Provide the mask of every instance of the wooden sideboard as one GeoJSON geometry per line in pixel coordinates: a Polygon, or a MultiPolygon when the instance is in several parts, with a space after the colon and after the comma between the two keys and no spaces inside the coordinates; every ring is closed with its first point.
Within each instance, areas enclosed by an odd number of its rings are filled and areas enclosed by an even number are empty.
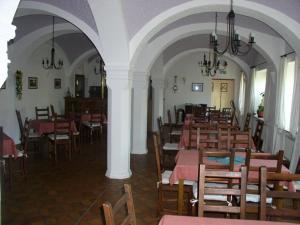
{"type": "Polygon", "coordinates": [[[107,114],[107,101],[106,99],[102,99],[97,97],[93,98],[83,98],[65,97],[65,115],[69,115],[71,113],[80,114],[88,112],[91,113],[98,113],[98,112],[102,113],[107,114]]]}

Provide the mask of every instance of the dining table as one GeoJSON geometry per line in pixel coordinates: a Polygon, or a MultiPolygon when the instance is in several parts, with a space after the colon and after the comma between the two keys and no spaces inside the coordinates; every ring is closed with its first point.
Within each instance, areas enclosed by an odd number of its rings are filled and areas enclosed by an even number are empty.
{"type": "Polygon", "coordinates": [[[159,223],[159,225],[251,225],[255,224],[256,225],[295,225],[296,223],[279,222],[275,221],[252,220],[238,219],[213,218],[209,217],[196,217],[186,216],[168,215],[164,215],[161,219],[159,223]]]}
{"type": "MultiPolygon", "coordinates": [[[[199,151],[195,150],[180,150],[177,154],[175,158],[176,165],[175,166],[170,177],[170,184],[172,185],[178,182],[179,187],[178,190],[178,200],[179,202],[183,201],[183,186],[184,180],[198,181],[199,159],[199,151]]],[[[272,160],[250,159],[250,165],[254,167],[266,166],[267,167],[276,167],[277,162],[276,160],[272,160]]],[[[238,153],[235,158],[234,171],[240,171],[241,166],[245,164],[246,153],[238,153]]],[[[224,160],[221,161],[212,157],[204,157],[203,161],[205,165],[215,165],[226,164],[224,160]]],[[[256,171],[250,171],[248,174],[248,178],[252,180],[259,180],[259,173],[256,171]]],[[[288,190],[293,192],[297,191],[294,182],[287,182],[283,185],[287,186],[288,190]]],[[[178,204],[178,214],[181,215],[182,211],[183,204],[178,204]]],[[[282,169],[282,173],[290,173],[287,167],[286,168],[283,164],[282,169]]]]}
{"type": "MultiPolygon", "coordinates": [[[[35,120],[30,120],[29,124],[30,128],[34,129],[39,135],[47,134],[55,132],[54,131],[54,120],[48,119],[33,119],[35,120]]],[[[77,131],[76,125],[73,119],[71,122],[71,131],[74,133],[78,132],[77,131]]]]}

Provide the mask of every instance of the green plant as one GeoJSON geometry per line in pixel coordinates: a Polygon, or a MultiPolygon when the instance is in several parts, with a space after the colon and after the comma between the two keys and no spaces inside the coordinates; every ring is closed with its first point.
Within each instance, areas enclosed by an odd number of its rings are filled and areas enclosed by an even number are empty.
{"type": "Polygon", "coordinates": [[[16,73],[16,95],[17,99],[21,100],[22,96],[22,77],[23,73],[19,70],[17,70],[16,73]]]}
{"type": "Polygon", "coordinates": [[[257,111],[258,112],[263,112],[264,110],[264,106],[263,105],[259,105],[257,111]]]}

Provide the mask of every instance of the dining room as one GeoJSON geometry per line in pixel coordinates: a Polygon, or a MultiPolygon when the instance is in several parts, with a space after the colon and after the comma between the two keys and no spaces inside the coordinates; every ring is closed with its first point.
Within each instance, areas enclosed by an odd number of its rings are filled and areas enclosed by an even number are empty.
{"type": "Polygon", "coordinates": [[[300,115],[299,42],[300,38],[298,10],[300,6],[296,0],[288,4],[280,1],[247,0],[177,1],[133,2],[76,0],[61,1],[39,0],[12,0],[10,4],[2,2],[0,8],[5,13],[0,18],[3,33],[0,37],[0,61],[1,65],[0,84],[1,224],[115,224],[123,215],[127,215],[123,224],[243,224],[276,224],[299,223],[298,213],[299,209],[300,137],[299,131],[300,115]],[[122,203],[127,204],[128,215],[123,210],[122,203]]]}

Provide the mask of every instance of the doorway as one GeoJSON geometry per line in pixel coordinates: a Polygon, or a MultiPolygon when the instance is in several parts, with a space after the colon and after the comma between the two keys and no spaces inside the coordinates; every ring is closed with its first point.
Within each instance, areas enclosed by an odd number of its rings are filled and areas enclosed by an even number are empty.
{"type": "Polygon", "coordinates": [[[212,106],[216,106],[216,109],[228,108],[232,107],[230,105],[230,101],[234,99],[234,80],[232,79],[213,79],[212,88],[212,106]]]}
{"type": "Polygon", "coordinates": [[[84,97],[85,95],[85,79],[84,75],[80,75],[76,74],[75,77],[75,97],[84,97]]]}

